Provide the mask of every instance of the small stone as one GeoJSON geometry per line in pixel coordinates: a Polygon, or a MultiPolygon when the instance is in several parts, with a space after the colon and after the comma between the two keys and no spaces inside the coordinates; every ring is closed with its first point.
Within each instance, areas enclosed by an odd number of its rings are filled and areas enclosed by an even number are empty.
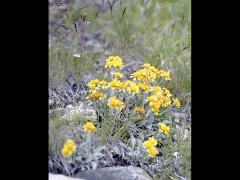
{"type": "Polygon", "coordinates": [[[83,171],[77,174],[76,177],[79,177],[84,178],[90,180],[136,180],[134,179],[141,180],[152,180],[152,178],[142,169],[137,167],[131,166],[127,166],[129,167],[112,167],[100,168],[95,170],[91,170],[83,171]]]}
{"type": "Polygon", "coordinates": [[[75,178],[62,175],[58,174],[55,174],[49,173],[49,180],[84,180],[86,179],[75,178]]]}
{"type": "Polygon", "coordinates": [[[69,119],[67,120],[71,121],[75,119],[78,119],[89,118],[88,120],[94,121],[98,118],[97,117],[95,110],[91,107],[90,107],[87,105],[81,102],[80,101],[79,105],[74,107],[75,106],[70,105],[69,104],[66,108],[65,114],[60,118],[63,119],[69,119]]]}

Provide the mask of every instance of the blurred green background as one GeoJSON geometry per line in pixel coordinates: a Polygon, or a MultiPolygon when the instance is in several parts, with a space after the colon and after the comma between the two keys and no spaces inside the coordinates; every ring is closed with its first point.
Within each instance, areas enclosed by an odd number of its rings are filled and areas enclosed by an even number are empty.
{"type": "MultiPolygon", "coordinates": [[[[114,5],[113,1],[79,1],[79,3],[69,3],[65,13],[55,13],[55,11],[50,11],[49,22],[49,86],[53,87],[64,84],[69,72],[73,72],[75,80],[79,80],[92,73],[96,77],[101,78],[104,70],[103,62],[108,55],[118,55],[122,57],[125,64],[136,61],[141,63],[146,62],[151,64],[159,68],[170,72],[172,81],[166,85],[173,93],[181,97],[191,93],[191,0],[125,0],[117,1],[114,5]],[[80,58],[72,57],[75,53],[79,54],[80,58]]],[[[190,101],[190,95],[184,99],[185,103],[190,101]]]]}

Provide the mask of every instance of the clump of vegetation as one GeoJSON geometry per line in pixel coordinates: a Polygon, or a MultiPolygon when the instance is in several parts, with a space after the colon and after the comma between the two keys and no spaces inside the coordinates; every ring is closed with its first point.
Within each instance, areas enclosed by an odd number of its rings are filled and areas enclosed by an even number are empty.
{"type": "Polygon", "coordinates": [[[142,168],[155,179],[191,179],[191,116],[191,61],[191,33],[190,0],[135,0],[93,1],[83,0],[78,4],[68,3],[50,11],[49,26],[49,77],[50,95],[49,106],[51,113],[49,117],[49,172],[74,176],[80,171],[104,167],[133,165],[142,168]],[[83,108],[79,103],[83,103],[88,108],[83,108]],[[115,53],[119,56],[109,56],[115,53]],[[133,69],[133,62],[137,65],[133,69]],[[63,83],[67,80],[67,86],[63,83]]]}
{"type": "Polygon", "coordinates": [[[174,123],[170,118],[170,110],[173,108],[179,109],[181,105],[180,100],[173,96],[167,88],[161,86],[163,81],[171,82],[171,76],[166,70],[159,69],[147,63],[142,65],[140,69],[132,73],[131,79],[126,79],[124,74],[121,71],[123,64],[122,58],[118,56],[111,56],[106,59],[105,68],[106,72],[103,80],[95,79],[91,80],[88,84],[89,92],[86,97],[88,105],[96,111],[97,117],[96,121],[85,121],[80,122],[79,126],[75,126],[65,137],[68,137],[65,143],[56,148],[60,158],[61,164],[65,164],[62,168],[62,172],[71,175],[80,170],[109,166],[117,164],[114,158],[119,157],[123,161],[122,165],[133,165],[142,167],[155,178],[171,177],[173,178],[185,176],[189,176],[190,165],[189,162],[185,162],[185,167],[181,167],[181,159],[185,154],[189,159],[190,145],[186,139],[190,137],[188,136],[183,140],[178,130],[174,128],[174,123]],[[177,143],[184,143],[186,149],[177,149],[183,145],[177,143]]]}

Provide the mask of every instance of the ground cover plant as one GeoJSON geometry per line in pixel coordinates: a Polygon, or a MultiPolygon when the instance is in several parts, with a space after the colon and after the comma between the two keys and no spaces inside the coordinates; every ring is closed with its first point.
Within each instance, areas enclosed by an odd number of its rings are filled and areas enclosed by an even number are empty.
{"type": "Polygon", "coordinates": [[[143,169],[154,179],[191,179],[191,72],[190,49],[191,45],[190,26],[190,1],[186,0],[139,1],[138,0],[126,1],[80,1],[80,3],[67,3],[64,13],[60,14],[54,13],[50,14],[49,37],[49,172],[71,176],[75,176],[81,171],[106,167],[134,165],[143,169]]]}

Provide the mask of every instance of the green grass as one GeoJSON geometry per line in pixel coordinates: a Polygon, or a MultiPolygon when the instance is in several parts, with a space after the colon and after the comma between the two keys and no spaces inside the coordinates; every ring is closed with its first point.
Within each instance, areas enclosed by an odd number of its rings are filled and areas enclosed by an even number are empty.
{"type": "MultiPolygon", "coordinates": [[[[175,94],[182,96],[191,91],[191,33],[190,0],[168,0],[152,0],[147,4],[143,1],[135,0],[129,1],[125,0],[123,3],[114,7],[112,13],[109,11],[99,13],[98,18],[88,25],[85,31],[100,30],[106,42],[111,43],[111,49],[106,50],[111,54],[116,54],[123,57],[129,56],[137,58],[145,62],[151,63],[159,68],[170,71],[172,78],[172,82],[170,88],[173,92],[175,94]],[[122,14],[125,8],[127,7],[125,12],[122,20],[122,14]]],[[[54,85],[64,82],[67,72],[70,68],[79,79],[87,72],[94,72],[93,64],[99,58],[101,54],[88,51],[76,46],[76,42],[73,42],[70,48],[59,47],[54,45],[50,48],[49,52],[50,85],[54,85]],[[76,51],[81,54],[81,59],[78,61],[74,61],[72,54],[76,51]]],[[[94,7],[82,9],[83,13],[90,17],[97,11],[94,7]]],[[[70,28],[70,19],[66,23],[70,28]]],[[[99,67],[100,69],[104,67],[99,67]]]]}
{"type": "MultiPolygon", "coordinates": [[[[191,18],[190,14],[191,0],[152,0],[147,4],[142,0],[124,0],[122,4],[115,6],[112,12],[108,11],[100,13],[97,19],[88,24],[86,31],[90,32],[94,30],[99,30],[102,34],[102,39],[110,44],[111,48],[106,50],[102,53],[90,51],[76,45],[76,38],[73,39],[70,46],[67,47],[57,41],[52,43],[51,47],[49,47],[49,82],[51,87],[63,84],[67,76],[68,71],[74,72],[74,77],[78,80],[82,78],[87,74],[92,73],[101,79],[104,75],[104,66],[96,65],[96,61],[109,54],[118,55],[122,57],[131,57],[153,65],[160,69],[170,72],[172,81],[168,82],[164,82],[162,86],[166,86],[172,93],[176,97],[181,98],[182,105],[191,103],[191,18]],[[77,59],[72,56],[76,52],[82,56],[77,59]],[[122,20],[122,15],[125,8],[126,9],[122,20]]],[[[173,130],[176,135],[176,141],[163,149],[164,153],[159,170],[162,179],[179,179],[178,175],[187,179],[191,179],[191,137],[183,141],[183,133],[173,126],[173,130]],[[181,158],[177,161],[172,154],[177,151],[181,154],[181,158]],[[177,169],[177,175],[175,174],[177,169]]],[[[133,129],[135,124],[126,118],[124,123],[120,123],[122,119],[109,114],[109,110],[101,105],[95,109],[103,114],[104,121],[96,123],[97,129],[98,145],[103,145],[107,143],[116,141],[117,139],[129,145],[129,126],[133,123],[133,129]]],[[[50,120],[50,128],[55,136],[61,128],[59,124],[56,120],[50,120]]],[[[91,7],[83,9],[83,13],[92,18],[96,12],[96,8],[91,7]]],[[[71,9],[69,13],[70,17],[66,23],[66,27],[70,27],[73,19],[75,10],[71,9]]],[[[189,124],[185,120],[183,129],[191,128],[189,124]]],[[[144,139],[149,135],[144,133],[147,129],[142,129],[144,139]]],[[[82,120],[78,128],[82,126],[86,122],[82,120]]],[[[62,144],[62,139],[58,138],[58,144],[62,144]]],[[[137,155],[137,159],[143,157],[137,155]]],[[[72,32],[74,38],[76,33],[72,32]]],[[[141,134],[139,128],[137,133],[141,134]]],[[[163,115],[163,119],[167,118],[163,115]]],[[[145,132],[150,134],[153,132],[145,132]]]]}
{"type": "Polygon", "coordinates": [[[183,95],[189,92],[191,88],[191,71],[190,48],[191,39],[190,18],[190,0],[168,1],[150,1],[148,5],[141,5],[139,1],[134,0],[130,1],[123,1],[126,3],[121,6],[116,7],[112,16],[108,12],[98,21],[98,27],[103,29],[104,34],[106,38],[115,45],[113,53],[122,55],[123,56],[129,55],[138,57],[145,62],[150,63],[159,68],[170,71],[173,78],[172,89],[178,94],[183,95]],[[124,15],[122,24],[120,20],[122,13],[125,7],[127,7],[127,11],[124,15]]]}
{"type": "Polygon", "coordinates": [[[53,47],[49,48],[49,82],[50,86],[56,86],[64,83],[67,77],[69,71],[70,73],[70,70],[73,74],[75,79],[78,80],[88,73],[96,71],[96,67],[94,65],[93,67],[93,62],[96,62],[100,55],[99,53],[95,53],[87,52],[82,53],[80,58],[74,58],[72,52],[66,51],[68,50],[64,48],[60,48],[53,47]]]}

